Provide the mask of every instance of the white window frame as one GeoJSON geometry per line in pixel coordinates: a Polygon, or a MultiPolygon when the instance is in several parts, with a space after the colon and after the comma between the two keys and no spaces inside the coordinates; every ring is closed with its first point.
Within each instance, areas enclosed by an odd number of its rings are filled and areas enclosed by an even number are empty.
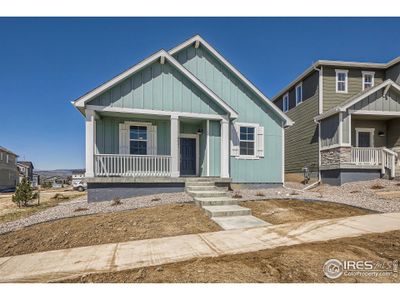
{"type": "MultiPolygon", "coordinates": [[[[348,93],[348,70],[336,69],[335,68],[336,76],[336,85],[335,90],[336,88],[336,93],[348,93]],[[345,74],[345,82],[344,80],[345,86],[345,90],[343,91],[338,90],[339,76],[339,74],[345,74]]],[[[342,82],[344,81],[339,81],[342,82]]]]}
{"type": "Polygon", "coordinates": [[[302,103],[303,101],[303,93],[302,82],[300,82],[300,83],[296,85],[295,90],[295,94],[296,106],[302,103]],[[299,96],[298,93],[298,88],[301,88],[300,98],[299,96]]]}
{"type": "Polygon", "coordinates": [[[285,113],[289,111],[289,93],[287,93],[283,96],[283,100],[282,107],[284,113],[285,111],[285,113]]]}
{"type": "Polygon", "coordinates": [[[152,124],[153,123],[143,122],[136,122],[126,121],[125,123],[128,127],[128,143],[129,155],[134,155],[143,156],[150,155],[149,152],[149,137],[150,127],[152,124]],[[147,135],[146,144],[146,155],[138,154],[130,154],[131,150],[130,145],[131,140],[133,140],[130,137],[130,128],[131,126],[135,126],[146,127],[146,137],[147,135]]]}
{"type": "Polygon", "coordinates": [[[239,154],[238,158],[243,159],[258,159],[257,152],[257,129],[259,125],[254,123],[236,123],[238,131],[239,149],[239,154]],[[240,135],[240,131],[241,127],[255,128],[254,129],[254,141],[253,139],[254,147],[254,154],[252,155],[244,155],[240,154],[240,142],[252,142],[248,140],[241,140],[240,135]]]}
{"type": "Polygon", "coordinates": [[[9,154],[6,154],[6,164],[10,163],[9,162],[9,154]]]}
{"type": "Polygon", "coordinates": [[[359,147],[359,132],[365,132],[370,134],[370,147],[373,148],[374,146],[374,142],[375,128],[356,128],[356,147],[359,147]]]}
{"type": "Polygon", "coordinates": [[[0,152],[0,160],[3,160],[3,152],[0,152]]]}
{"type": "Polygon", "coordinates": [[[362,71],[362,90],[363,90],[367,89],[365,87],[365,75],[371,75],[371,85],[370,89],[371,88],[374,86],[375,72],[371,71],[362,71]]]}

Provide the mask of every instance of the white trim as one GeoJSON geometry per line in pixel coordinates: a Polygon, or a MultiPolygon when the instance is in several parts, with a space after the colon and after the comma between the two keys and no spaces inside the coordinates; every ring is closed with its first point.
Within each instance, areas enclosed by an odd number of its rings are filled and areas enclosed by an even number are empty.
{"type": "Polygon", "coordinates": [[[400,117],[400,112],[396,112],[380,111],[369,111],[357,110],[353,110],[352,109],[351,114],[358,115],[363,115],[380,116],[385,116],[392,117],[390,116],[396,117],[400,117]]]}
{"type": "Polygon", "coordinates": [[[319,114],[323,113],[323,66],[321,66],[319,72],[319,87],[318,89],[319,93],[318,98],[319,96],[319,114]]]}
{"type": "Polygon", "coordinates": [[[321,180],[321,152],[322,148],[321,143],[321,122],[317,122],[318,128],[318,179],[321,180]]]}
{"type": "Polygon", "coordinates": [[[290,102],[289,99],[289,93],[287,93],[283,95],[282,106],[283,112],[285,113],[289,111],[290,102]],[[285,103],[286,105],[286,110],[285,107],[285,103]]]}
{"type": "Polygon", "coordinates": [[[177,61],[167,52],[164,49],[159,51],[143,61],[117,76],[85,95],[78,99],[73,102],[74,106],[79,107],[84,107],[86,102],[90,101],[96,96],[100,94],[106,90],[119,83],[126,78],[130,76],[144,67],[153,62],[163,56],[168,61],[183,74],[188,78],[199,88],[222,107],[226,111],[230,114],[231,118],[238,118],[238,113],[225,102],[220,98],[205,85],[196,77],[191,73],[177,61]]]}
{"type": "MultiPolygon", "coordinates": [[[[151,122],[147,122],[129,121],[125,121],[124,124],[128,126],[128,135],[127,137],[128,139],[127,143],[129,151],[128,154],[131,154],[130,143],[131,140],[130,135],[130,126],[139,126],[146,127],[146,133],[147,137],[146,142],[146,155],[157,155],[157,148],[153,148],[158,146],[156,145],[155,145],[151,142],[150,138],[154,138],[150,135],[151,130],[151,126],[153,126],[151,122]],[[154,151],[151,150],[155,150],[155,153],[150,153],[154,151]],[[149,148],[152,147],[153,149],[149,148]]],[[[138,154],[133,154],[136,155],[140,155],[138,154]]]]}
{"type": "Polygon", "coordinates": [[[348,70],[339,69],[335,69],[335,74],[336,82],[335,80],[336,88],[335,86],[336,93],[348,93],[348,70]],[[341,74],[345,74],[345,82],[344,80],[345,86],[345,90],[343,91],[338,90],[338,82],[339,84],[338,75],[341,74]]]}
{"type": "Polygon", "coordinates": [[[352,114],[349,113],[348,115],[349,121],[349,127],[348,125],[349,129],[348,127],[349,134],[348,132],[349,136],[349,144],[351,147],[352,143],[352,114]]]}
{"type": "Polygon", "coordinates": [[[283,124],[282,125],[281,133],[282,135],[282,157],[281,174],[281,178],[283,185],[285,181],[285,130],[283,124]]]}
{"type": "Polygon", "coordinates": [[[375,72],[371,71],[362,71],[362,90],[365,90],[365,75],[371,75],[371,86],[370,88],[374,87],[375,72]]]}
{"type": "Polygon", "coordinates": [[[229,148],[230,141],[229,136],[229,121],[227,120],[222,120],[220,121],[221,141],[221,150],[220,177],[223,178],[229,178],[229,161],[230,157],[229,148]]]}
{"type": "Polygon", "coordinates": [[[206,140],[206,144],[207,162],[207,173],[206,171],[207,176],[210,176],[210,121],[211,120],[207,119],[206,124],[206,135],[207,133],[206,140]]]}
{"type": "Polygon", "coordinates": [[[265,104],[274,110],[285,122],[285,126],[290,126],[295,123],[289,118],[271,101],[258,89],[242,74],[235,68],[221,55],[199,35],[197,35],[184,42],[170,50],[169,51],[170,54],[173,55],[183,49],[190,45],[194,44],[196,41],[200,41],[201,45],[209,51],[223,64],[232,72],[242,81],[254,92],[263,99],[265,104]]]}
{"type": "Polygon", "coordinates": [[[295,86],[295,100],[296,106],[300,105],[303,101],[303,82],[301,82],[295,86]],[[301,87],[301,90],[300,101],[298,101],[298,87],[301,87]]]}
{"type": "Polygon", "coordinates": [[[327,146],[322,146],[321,149],[321,151],[326,150],[327,150],[340,147],[348,147],[350,146],[345,146],[338,144],[335,144],[327,146]]]}
{"type": "Polygon", "coordinates": [[[176,116],[172,115],[170,119],[171,124],[170,125],[170,141],[171,149],[170,153],[171,157],[171,177],[178,177],[180,176],[179,155],[179,132],[180,134],[179,125],[180,125],[179,118],[176,116]]]}
{"type": "Polygon", "coordinates": [[[358,133],[361,132],[366,132],[370,134],[370,146],[368,147],[374,147],[374,142],[375,128],[355,128],[356,134],[356,147],[359,147],[359,138],[358,133]]]}
{"type": "MultiPolygon", "coordinates": [[[[198,176],[199,176],[199,165],[200,155],[199,150],[200,152],[199,143],[199,134],[180,133],[179,136],[179,138],[184,138],[195,139],[196,141],[196,168],[195,175],[198,176]]],[[[180,161],[180,148],[178,152],[179,156],[179,163],[180,161]]],[[[181,145],[179,142],[179,147],[181,147],[181,145]]],[[[179,167],[180,169],[180,166],[179,167]]]]}
{"type": "Polygon", "coordinates": [[[239,152],[237,157],[236,155],[236,159],[246,159],[253,160],[260,159],[257,154],[257,129],[260,125],[257,123],[248,123],[236,122],[235,125],[236,125],[238,130],[239,146],[239,152]],[[254,155],[241,155],[240,152],[240,127],[249,127],[254,128],[254,155]]]}
{"type": "Polygon", "coordinates": [[[85,177],[94,177],[94,157],[96,149],[95,145],[96,129],[96,111],[86,109],[85,112],[86,117],[85,126],[85,160],[86,170],[85,177]]]}
{"type": "Polygon", "coordinates": [[[94,110],[98,112],[111,112],[120,113],[135,114],[144,115],[161,116],[170,117],[172,116],[199,119],[223,120],[224,116],[222,115],[203,114],[199,113],[180,112],[172,111],[166,111],[146,109],[139,109],[127,108],[98,106],[94,105],[87,105],[86,108],[89,109],[94,110]]]}
{"type": "Polygon", "coordinates": [[[339,113],[339,117],[338,134],[338,139],[339,145],[342,145],[343,143],[343,113],[341,112],[339,113]]]}

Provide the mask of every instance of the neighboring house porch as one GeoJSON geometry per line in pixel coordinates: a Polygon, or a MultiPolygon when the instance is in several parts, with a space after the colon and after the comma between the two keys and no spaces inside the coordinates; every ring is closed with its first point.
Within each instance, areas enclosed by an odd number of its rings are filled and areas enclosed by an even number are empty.
{"type": "Polygon", "coordinates": [[[340,105],[315,118],[320,125],[320,167],[322,180],[327,183],[340,184],[351,181],[371,179],[385,176],[389,178],[393,178],[400,175],[399,161],[400,145],[400,87],[391,80],[387,80],[380,84],[362,92],[340,105]]]}

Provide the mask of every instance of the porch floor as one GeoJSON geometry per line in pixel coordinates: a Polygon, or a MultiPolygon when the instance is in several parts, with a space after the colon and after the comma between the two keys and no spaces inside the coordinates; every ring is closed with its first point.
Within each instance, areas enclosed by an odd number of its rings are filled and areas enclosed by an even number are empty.
{"type": "Polygon", "coordinates": [[[88,183],[186,183],[187,181],[194,180],[209,179],[214,181],[217,183],[229,183],[233,180],[231,178],[211,177],[198,177],[194,176],[180,177],[158,177],[148,176],[139,177],[128,176],[124,177],[123,176],[119,177],[91,177],[86,179],[88,183]]]}

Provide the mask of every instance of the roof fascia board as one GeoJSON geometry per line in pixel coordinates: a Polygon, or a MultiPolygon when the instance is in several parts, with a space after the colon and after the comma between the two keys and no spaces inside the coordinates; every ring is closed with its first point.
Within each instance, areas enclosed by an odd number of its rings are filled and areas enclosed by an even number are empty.
{"type": "Polygon", "coordinates": [[[258,96],[280,116],[286,122],[286,126],[290,126],[295,123],[289,118],[257,88],[242,74],[232,65],[215,49],[209,44],[208,44],[201,36],[197,35],[168,51],[172,55],[173,55],[181,50],[194,43],[198,41],[217,58],[221,62],[242,81],[258,96]]]}

